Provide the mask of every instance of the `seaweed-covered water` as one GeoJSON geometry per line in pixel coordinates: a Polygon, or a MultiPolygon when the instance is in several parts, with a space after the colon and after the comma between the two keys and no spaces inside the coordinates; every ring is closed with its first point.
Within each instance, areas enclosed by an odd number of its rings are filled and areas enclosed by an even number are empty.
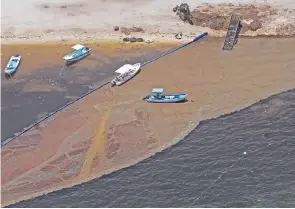
{"type": "MultiPolygon", "coordinates": [[[[135,56],[132,50],[121,52],[115,53],[118,58],[108,58],[93,54],[85,59],[93,62],[93,66],[83,66],[83,60],[65,69],[62,63],[53,63],[49,66],[43,66],[33,71],[32,73],[21,76],[16,72],[15,78],[22,81],[17,83],[13,82],[3,82],[6,76],[2,75],[1,92],[1,118],[3,122],[1,125],[1,142],[3,142],[9,138],[13,137],[15,133],[20,132],[25,128],[29,126],[44,116],[56,110],[70,101],[88,92],[93,86],[97,86],[112,78],[115,70],[124,64],[131,63],[144,62],[158,56],[164,52],[171,48],[171,46],[159,46],[154,48],[146,48],[136,55],[135,56]],[[49,90],[51,91],[38,90],[39,86],[35,86],[35,91],[31,92],[24,91],[26,85],[33,81],[38,81],[39,84],[55,87],[59,86],[60,90],[49,90]],[[104,64],[100,65],[103,60],[104,64]]],[[[21,67],[17,70],[21,72],[21,67]]]]}
{"type": "Polygon", "coordinates": [[[295,89],[271,97],[241,111],[214,119],[204,121],[182,141],[158,154],[135,165],[89,182],[9,206],[12,207],[295,207],[295,89]]]}

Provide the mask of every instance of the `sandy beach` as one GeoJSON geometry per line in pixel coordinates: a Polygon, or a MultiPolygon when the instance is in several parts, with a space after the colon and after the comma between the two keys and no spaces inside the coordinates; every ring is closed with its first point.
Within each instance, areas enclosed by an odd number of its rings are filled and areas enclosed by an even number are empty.
{"type": "MultiPolygon", "coordinates": [[[[104,87],[71,106],[13,141],[1,149],[2,164],[1,169],[1,180],[2,206],[84,182],[138,162],[178,142],[203,120],[212,118],[244,108],[266,97],[295,87],[295,38],[291,38],[295,33],[295,3],[289,0],[281,1],[267,1],[272,12],[274,7],[276,12],[255,31],[250,30],[242,32],[247,36],[266,35],[284,35],[290,38],[241,38],[231,53],[221,51],[224,38],[208,37],[185,48],[144,67],[141,73],[125,85],[118,88],[104,87]],[[179,104],[162,104],[156,105],[145,103],[142,99],[154,87],[163,87],[167,93],[189,93],[189,101],[179,104]]],[[[25,4],[14,5],[7,0],[3,0],[1,18],[2,23],[1,32],[1,68],[5,67],[5,61],[16,51],[27,54],[19,76],[10,82],[27,82],[20,77],[29,75],[42,66],[60,65],[59,60],[73,42],[85,43],[94,48],[97,54],[85,59],[84,65],[80,64],[72,70],[92,68],[97,69],[100,64],[96,64],[101,53],[99,62],[114,60],[124,56],[124,48],[129,50],[128,57],[135,57],[148,48],[155,49],[162,46],[157,42],[167,43],[162,50],[190,40],[200,32],[208,31],[211,36],[224,36],[225,29],[215,30],[210,28],[184,23],[171,11],[180,1],[166,1],[154,0],[148,4],[138,0],[122,1],[78,1],[55,0],[51,1],[30,0],[25,4]],[[154,44],[122,44],[122,39],[127,36],[120,31],[114,31],[113,26],[128,27],[141,27],[145,32],[131,32],[132,36],[154,39],[154,44]],[[184,34],[182,40],[176,40],[174,35],[180,32],[184,34]],[[18,15],[11,15],[12,5],[18,15]],[[52,57],[51,61],[42,57],[52,57]],[[17,18],[23,15],[27,18],[17,18]]],[[[52,91],[68,92],[69,88],[46,86],[37,79],[21,88],[20,94],[37,90],[41,92],[52,91]]],[[[208,1],[204,3],[214,3],[211,11],[222,9],[221,13],[225,13],[232,5],[215,5],[225,1],[208,1]]],[[[202,1],[187,1],[192,9],[201,5],[202,1]]],[[[202,5],[198,11],[203,12],[211,5],[202,5]]],[[[11,85],[8,80],[2,80],[2,86],[11,85]]],[[[45,71],[36,71],[36,75],[41,76],[45,71]]],[[[87,81],[96,82],[89,80],[79,80],[80,84],[87,81]]],[[[254,3],[250,1],[240,1],[239,3],[254,3]]],[[[262,5],[254,7],[261,9],[266,7],[262,5]]],[[[1,99],[12,100],[12,96],[1,99]]],[[[258,18],[266,16],[257,14],[258,18]]]]}
{"type": "Polygon", "coordinates": [[[127,35],[119,31],[114,31],[114,26],[129,28],[136,27],[142,28],[143,32],[134,32],[129,35],[145,38],[151,38],[155,41],[176,41],[174,35],[181,32],[183,33],[182,41],[191,40],[191,38],[203,31],[209,32],[210,36],[224,36],[226,32],[225,27],[227,27],[231,12],[241,15],[241,19],[245,24],[246,29],[251,22],[262,24],[253,30],[248,30],[242,31],[242,34],[250,36],[261,35],[295,35],[295,3],[291,0],[285,0],[281,1],[275,0],[248,0],[232,1],[216,0],[198,1],[190,0],[183,2],[176,0],[167,1],[155,0],[149,3],[138,0],[114,0],[110,1],[104,0],[99,1],[93,0],[55,0],[49,2],[45,0],[29,0],[24,4],[15,4],[8,0],[3,0],[1,3],[2,8],[1,19],[1,39],[2,43],[36,42],[80,40],[90,40],[103,41],[107,40],[120,41],[127,35]],[[201,20],[193,25],[184,22],[171,10],[177,5],[181,3],[188,3],[192,12],[196,10],[196,16],[193,18],[201,20]],[[215,23],[219,21],[220,17],[225,18],[223,23],[224,29],[217,27],[215,23]],[[15,11],[18,15],[14,15],[11,10],[15,11]],[[235,9],[232,5],[236,5],[235,9]],[[206,21],[210,22],[208,25],[206,21]]]}

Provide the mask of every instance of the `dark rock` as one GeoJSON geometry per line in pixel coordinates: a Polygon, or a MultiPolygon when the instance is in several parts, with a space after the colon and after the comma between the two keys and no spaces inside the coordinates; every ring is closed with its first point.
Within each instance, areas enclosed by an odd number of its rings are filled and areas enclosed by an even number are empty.
{"type": "Polygon", "coordinates": [[[119,30],[119,26],[114,26],[114,31],[118,31],[119,30]]]}
{"type": "Polygon", "coordinates": [[[189,6],[187,3],[183,3],[179,6],[175,6],[177,7],[173,8],[173,11],[176,10],[176,15],[178,15],[182,21],[192,23],[191,18],[191,14],[189,6]]]}
{"type": "Polygon", "coordinates": [[[249,28],[250,30],[255,31],[261,28],[262,28],[262,23],[259,21],[255,20],[250,23],[249,28]]]}
{"type": "Polygon", "coordinates": [[[143,38],[136,38],[136,42],[143,42],[144,41],[143,38]]]}
{"type": "Polygon", "coordinates": [[[182,32],[180,33],[175,35],[176,40],[177,39],[181,39],[182,37],[182,32]]]}
{"type": "Polygon", "coordinates": [[[128,39],[130,40],[128,41],[132,42],[136,42],[138,40],[134,37],[132,37],[128,39]]]}
{"type": "Polygon", "coordinates": [[[179,10],[179,6],[178,5],[173,8],[173,12],[177,12],[179,10]]]}
{"type": "Polygon", "coordinates": [[[128,42],[130,40],[128,39],[130,38],[127,37],[123,38],[124,43],[125,42],[128,42]]]}

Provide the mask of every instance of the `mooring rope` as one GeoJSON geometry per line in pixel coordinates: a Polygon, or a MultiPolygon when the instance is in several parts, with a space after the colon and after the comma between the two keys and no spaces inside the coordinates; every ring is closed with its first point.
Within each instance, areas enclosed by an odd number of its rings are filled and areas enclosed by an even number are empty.
{"type": "MultiPolygon", "coordinates": [[[[13,140],[18,137],[25,133],[34,127],[38,125],[45,120],[49,118],[57,113],[62,110],[69,106],[78,101],[97,90],[103,87],[111,82],[112,81],[108,81],[94,88],[76,99],[69,102],[64,105],[56,110],[52,112],[40,119],[36,122],[31,125],[20,132],[13,137],[1,142],[1,148],[6,145],[13,140]]],[[[206,32],[197,36],[191,41],[182,45],[167,52],[153,59],[143,63],[141,66],[143,67],[144,66],[159,59],[172,53],[193,43],[198,40],[208,35],[208,33],[206,32]]]]}

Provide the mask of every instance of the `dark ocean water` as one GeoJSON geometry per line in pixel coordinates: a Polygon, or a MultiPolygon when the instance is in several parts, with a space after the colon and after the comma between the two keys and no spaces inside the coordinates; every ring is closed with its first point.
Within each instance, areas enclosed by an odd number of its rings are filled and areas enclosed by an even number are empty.
{"type": "Polygon", "coordinates": [[[58,191],[13,205],[9,207],[295,207],[295,89],[269,98],[240,111],[214,119],[204,121],[183,140],[150,158],[128,168],[120,170],[111,174],[71,188],[58,191]]]}

